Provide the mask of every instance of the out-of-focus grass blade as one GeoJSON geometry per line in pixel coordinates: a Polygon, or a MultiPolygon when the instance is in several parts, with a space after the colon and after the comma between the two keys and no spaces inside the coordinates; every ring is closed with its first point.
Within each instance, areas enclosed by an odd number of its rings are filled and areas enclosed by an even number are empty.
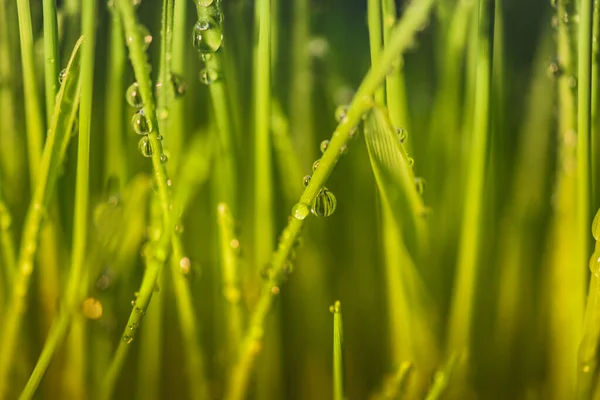
{"type": "Polygon", "coordinates": [[[402,232],[413,258],[419,254],[420,247],[426,244],[426,227],[424,218],[427,212],[426,208],[416,186],[414,174],[411,167],[412,163],[392,126],[384,109],[380,107],[374,107],[366,119],[364,129],[364,135],[371,162],[372,167],[383,201],[388,205],[397,224],[402,227],[402,232]]]}
{"type": "Polygon", "coordinates": [[[0,398],[7,394],[9,372],[17,345],[20,328],[27,302],[27,295],[35,258],[35,251],[39,237],[40,229],[56,181],[59,175],[61,160],[61,149],[65,147],[70,138],[70,134],[76,114],[80,91],[79,69],[80,47],[84,38],[80,38],[76,44],[66,70],[66,75],[57,96],[56,103],[38,174],[34,193],[26,216],[21,243],[18,265],[18,271],[13,284],[13,291],[4,322],[0,358],[0,398]]]}

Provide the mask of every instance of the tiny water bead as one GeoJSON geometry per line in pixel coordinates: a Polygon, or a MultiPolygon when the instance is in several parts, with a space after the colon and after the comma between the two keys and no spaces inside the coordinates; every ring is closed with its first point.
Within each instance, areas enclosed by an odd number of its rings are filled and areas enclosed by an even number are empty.
{"type": "Polygon", "coordinates": [[[325,153],[329,145],[329,140],[323,140],[320,144],[320,149],[321,153],[325,153]]]}
{"type": "Polygon", "coordinates": [[[133,128],[134,132],[139,135],[145,135],[149,134],[152,130],[143,109],[141,109],[134,114],[131,121],[133,128]]]}
{"type": "Polygon", "coordinates": [[[313,203],[312,207],[311,212],[318,217],[326,217],[330,216],[334,213],[337,204],[337,200],[334,194],[326,188],[323,188],[316,197],[313,203]]]}
{"type": "Polygon", "coordinates": [[[138,144],[138,148],[141,154],[145,157],[151,157],[153,153],[152,147],[149,139],[146,135],[140,139],[140,140],[138,144]]]}
{"type": "Polygon", "coordinates": [[[307,175],[303,177],[303,186],[306,187],[308,186],[312,177],[310,176],[312,175],[307,175]]]}
{"type": "Polygon", "coordinates": [[[160,159],[161,163],[165,164],[166,163],[168,162],[168,156],[164,153],[160,155],[160,159]]]}
{"type": "Polygon", "coordinates": [[[202,7],[207,7],[213,4],[214,0],[196,0],[196,2],[197,6],[202,7]]]}
{"type": "Polygon", "coordinates": [[[547,72],[549,77],[556,78],[560,77],[562,74],[562,70],[558,62],[559,61],[554,61],[549,64],[547,72]]]}
{"type": "Polygon", "coordinates": [[[347,115],[347,111],[348,107],[345,105],[341,105],[337,107],[335,111],[335,118],[338,123],[345,119],[347,115]]]}
{"type": "Polygon", "coordinates": [[[315,170],[317,169],[319,165],[320,159],[317,159],[313,164],[313,171],[317,171],[315,170]]]}
{"type": "Polygon", "coordinates": [[[138,109],[143,107],[143,103],[138,84],[137,82],[133,82],[128,88],[126,92],[126,99],[128,103],[131,107],[138,108],[138,109]]]}
{"type": "Polygon", "coordinates": [[[330,312],[335,314],[336,313],[340,313],[341,311],[341,303],[340,301],[336,301],[335,304],[330,306],[329,309],[330,312]]]}
{"type": "Polygon", "coordinates": [[[410,168],[411,167],[414,165],[414,159],[412,157],[408,157],[407,162],[410,168]]]}
{"type": "Polygon", "coordinates": [[[59,74],[58,79],[59,84],[62,84],[66,78],[67,74],[67,70],[66,69],[62,69],[59,74]]]}
{"type": "Polygon", "coordinates": [[[303,220],[308,216],[310,212],[309,208],[306,204],[302,203],[298,203],[293,207],[292,211],[292,215],[295,219],[299,220],[303,220]]]}
{"type": "MultiPolygon", "coordinates": [[[[138,25],[138,31],[140,36],[141,36],[143,44],[145,50],[152,42],[153,38],[148,29],[143,25],[138,25]]],[[[128,45],[132,43],[135,37],[131,36],[127,36],[127,43],[128,45]]]]}
{"type": "Polygon", "coordinates": [[[220,76],[217,70],[210,68],[205,68],[200,71],[200,81],[205,85],[209,85],[219,80],[220,76]]]}
{"type": "Polygon", "coordinates": [[[176,97],[180,97],[184,95],[187,89],[187,83],[184,78],[180,75],[172,72],[171,77],[171,82],[173,86],[174,93],[176,97]]]}
{"type": "Polygon", "coordinates": [[[220,24],[214,17],[201,17],[194,26],[192,36],[192,44],[200,53],[213,53],[217,51],[221,45],[223,37],[220,24]]]}
{"type": "Polygon", "coordinates": [[[400,127],[401,128],[397,128],[396,131],[398,138],[399,142],[402,144],[404,143],[407,137],[407,133],[406,130],[400,127]]]}
{"type": "Polygon", "coordinates": [[[133,336],[125,335],[123,336],[123,340],[126,344],[130,344],[133,340],[133,336]]]}

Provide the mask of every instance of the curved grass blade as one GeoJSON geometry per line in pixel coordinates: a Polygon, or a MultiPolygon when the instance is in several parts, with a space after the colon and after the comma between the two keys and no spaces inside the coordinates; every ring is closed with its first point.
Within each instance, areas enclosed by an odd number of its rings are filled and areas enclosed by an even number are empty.
{"type": "Polygon", "coordinates": [[[13,290],[4,322],[0,353],[0,399],[7,393],[9,372],[16,349],[19,330],[25,312],[27,297],[41,225],[46,213],[46,208],[48,204],[60,170],[60,151],[70,139],[70,133],[75,119],[80,93],[79,70],[80,72],[79,51],[84,38],[80,38],[76,44],[66,70],[66,77],[58,93],[54,112],[41,162],[34,193],[25,219],[17,267],[17,273],[13,286],[13,290]]]}
{"type": "Polygon", "coordinates": [[[364,128],[364,136],[375,177],[383,200],[391,210],[397,225],[401,227],[403,235],[408,245],[409,250],[414,257],[419,255],[419,247],[426,244],[426,232],[425,217],[427,210],[418,191],[411,165],[413,161],[408,156],[389,120],[386,112],[380,107],[374,107],[367,117],[364,128]]]}

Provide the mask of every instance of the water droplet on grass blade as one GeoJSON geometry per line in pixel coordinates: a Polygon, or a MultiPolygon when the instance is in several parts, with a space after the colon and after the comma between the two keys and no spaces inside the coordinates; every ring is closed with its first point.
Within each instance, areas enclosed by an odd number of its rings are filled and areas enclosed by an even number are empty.
{"type": "Polygon", "coordinates": [[[126,336],[123,336],[123,340],[126,344],[130,344],[133,340],[133,337],[128,335],[124,335],[126,336]]]}
{"type": "Polygon", "coordinates": [[[318,160],[316,160],[313,164],[313,171],[314,171],[318,168],[320,160],[319,158],[318,160]]]}
{"type": "Polygon", "coordinates": [[[138,109],[143,107],[143,103],[141,95],[139,91],[139,87],[137,82],[133,82],[128,88],[126,92],[126,99],[129,105],[133,107],[138,109]]]}
{"type": "Polygon", "coordinates": [[[334,213],[337,204],[337,200],[334,194],[326,188],[323,188],[316,197],[313,203],[311,211],[313,214],[319,217],[326,217],[330,216],[334,213]]]}
{"type": "Polygon", "coordinates": [[[321,153],[325,153],[329,145],[329,140],[323,140],[320,144],[320,149],[321,153]]]}
{"type": "Polygon", "coordinates": [[[208,85],[209,85],[217,81],[220,77],[218,71],[215,70],[210,68],[205,68],[200,71],[200,80],[203,84],[208,85]]]}
{"type": "Polygon", "coordinates": [[[58,79],[59,84],[62,84],[66,78],[67,74],[67,70],[66,69],[62,69],[59,74],[58,79]]]}
{"type": "Polygon", "coordinates": [[[160,157],[160,161],[164,164],[168,162],[168,157],[167,155],[163,153],[160,157]]]}
{"type": "Polygon", "coordinates": [[[297,203],[293,208],[292,211],[292,215],[294,218],[299,220],[303,220],[308,216],[310,212],[309,207],[305,204],[301,203],[297,203]]]}
{"type": "Polygon", "coordinates": [[[407,133],[406,130],[400,127],[396,130],[398,137],[398,139],[400,143],[404,143],[407,137],[407,133]]]}
{"type": "Polygon", "coordinates": [[[591,272],[593,273],[595,277],[600,278],[600,251],[595,251],[592,255],[589,262],[589,267],[591,272]]]}
{"type": "Polygon", "coordinates": [[[416,190],[419,195],[423,194],[424,188],[426,183],[424,179],[419,177],[418,177],[414,179],[415,185],[416,190]]]}
{"type": "Polygon", "coordinates": [[[184,95],[187,89],[187,83],[184,78],[180,75],[172,72],[171,77],[171,82],[173,86],[174,93],[176,97],[180,97],[184,95]]]}
{"type": "Polygon", "coordinates": [[[203,7],[207,7],[213,4],[214,0],[196,0],[196,1],[197,6],[203,7]]]}
{"type": "Polygon", "coordinates": [[[139,135],[145,135],[149,134],[152,130],[149,124],[147,117],[146,117],[143,108],[134,114],[131,121],[133,128],[134,132],[139,135]]]}
{"type": "MultiPolygon", "coordinates": [[[[140,24],[139,26],[138,24],[138,31],[142,39],[143,44],[145,50],[150,45],[153,39],[153,38],[149,31],[145,26],[140,24]]],[[[128,45],[132,43],[134,39],[133,36],[129,36],[128,38],[127,36],[127,43],[128,45]]]]}
{"type": "Polygon", "coordinates": [[[194,26],[192,34],[192,44],[200,53],[213,53],[217,51],[221,45],[223,37],[219,22],[214,17],[201,17],[194,26]]]}
{"type": "Polygon", "coordinates": [[[306,187],[307,187],[310,182],[311,178],[312,178],[311,175],[306,175],[305,177],[304,175],[303,182],[303,186],[306,187]]]}
{"type": "Polygon", "coordinates": [[[151,157],[153,153],[152,147],[149,139],[146,135],[140,139],[140,140],[138,144],[138,148],[141,154],[145,157],[151,157]]]}
{"type": "Polygon", "coordinates": [[[349,108],[345,105],[341,105],[337,107],[335,111],[335,118],[338,123],[345,119],[347,114],[347,109],[349,108]]]}

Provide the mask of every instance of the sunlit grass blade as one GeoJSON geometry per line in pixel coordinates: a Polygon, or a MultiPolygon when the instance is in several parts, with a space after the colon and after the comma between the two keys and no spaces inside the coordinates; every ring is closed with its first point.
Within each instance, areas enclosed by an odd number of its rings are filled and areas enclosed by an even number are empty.
{"type": "Polygon", "coordinates": [[[42,0],[44,23],[44,42],[45,72],[44,76],[45,90],[45,99],[47,119],[47,124],[51,124],[52,113],[54,109],[55,98],[59,82],[59,69],[60,61],[58,51],[58,34],[57,19],[56,0],[42,0]]]}
{"type": "Polygon", "coordinates": [[[372,400],[394,400],[402,397],[406,386],[414,367],[414,365],[410,362],[406,361],[401,363],[396,372],[385,381],[381,390],[370,398],[372,400]]]}
{"type": "Polygon", "coordinates": [[[34,192],[26,218],[22,235],[16,274],[8,310],[6,315],[1,344],[0,359],[0,397],[5,396],[9,387],[8,376],[18,342],[18,336],[24,314],[28,292],[41,225],[59,173],[60,165],[60,151],[64,142],[69,140],[79,102],[80,91],[81,87],[79,77],[80,70],[79,51],[82,42],[81,38],[77,43],[67,67],[66,77],[58,93],[53,119],[49,131],[34,192]]]}
{"type": "Polygon", "coordinates": [[[464,211],[460,235],[458,259],[448,330],[447,347],[448,354],[457,351],[461,356],[469,352],[471,341],[471,330],[473,322],[473,307],[475,303],[475,295],[476,281],[480,264],[478,257],[478,249],[481,242],[481,238],[484,204],[484,185],[486,173],[487,156],[491,125],[491,86],[494,21],[494,0],[479,0],[479,21],[477,51],[477,63],[472,132],[470,136],[469,161],[466,178],[464,211]]]}

